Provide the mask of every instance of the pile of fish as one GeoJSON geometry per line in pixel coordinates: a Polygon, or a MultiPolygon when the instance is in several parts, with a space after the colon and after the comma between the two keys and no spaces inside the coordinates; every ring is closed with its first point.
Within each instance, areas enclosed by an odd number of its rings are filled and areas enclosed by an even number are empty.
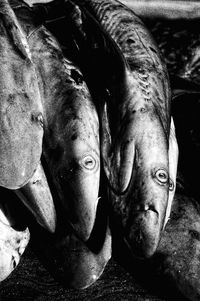
{"type": "MultiPolygon", "coordinates": [[[[199,296],[198,264],[196,264],[198,256],[195,233],[198,234],[199,205],[188,194],[183,180],[177,181],[178,149],[173,118],[178,127],[178,116],[173,105],[171,113],[171,85],[166,65],[158,47],[147,28],[134,12],[116,0],[56,0],[46,4],[37,4],[30,6],[19,0],[1,0],[0,5],[0,59],[1,63],[0,78],[1,107],[0,112],[0,185],[3,198],[0,209],[0,279],[4,280],[17,265],[30,239],[31,229],[28,218],[24,215],[19,217],[19,200],[27,207],[40,226],[44,228],[44,242],[50,266],[54,265],[60,280],[64,285],[76,288],[85,288],[95,282],[101,275],[112,254],[112,246],[111,237],[120,236],[134,258],[149,258],[161,251],[167,254],[167,268],[171,269],[178,288],[188,297],[192,296],[193,300],[199,296]],[[179,266],[174,267],[174,254],[183,251],[185,245],[191,245],[191,239],[194,250],[191,256],[182,254],[179,266]],[[191,277],[185,277],[185,262],[191,277]],[[61,23],[63,30],[57,30],[61,23]]],[[[186,96],[178,91],[174,96],[174,104],[178,103],[178,99],[186,96]]]]}

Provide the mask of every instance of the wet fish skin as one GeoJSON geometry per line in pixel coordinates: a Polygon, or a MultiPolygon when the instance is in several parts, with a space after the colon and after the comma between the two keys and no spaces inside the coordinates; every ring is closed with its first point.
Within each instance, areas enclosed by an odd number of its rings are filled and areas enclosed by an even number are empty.
{"type": "Polygon", "coordinates": [[[57,218],[53,198],[41,163],[40,164],[30,181],[25,185],[21,188],[14,191],[17,195],[32,213],[35,217],[38,223],[46,229],[51,232],[55,232],[56,226],[56,222],[57,218]]]}
{"type": "Polygon", "coordinates": [[[42,150],[43,126],[43,113],[38,84],[34,67],[32,63],[28,45],[24,34],[8,2],[9,1],[3,0],[0,5],[1,20],[0,29],[1,32],[0,37],[1,42],[0,53],[1,68],[0,75],[0,93],[1,101],[0,110],[1,114],[0,131],[0,185],[10,189],[17,189],[27,183],[32,176],[39,163],[42,150]]]}
{"type": "MultiPolygon", "coordinates": [[[[141,150],[144,150],[143,157],[141,153],[137,155],[137,160],[140,161],[139,167],[135,168],[133,171],[132,177],[130,185],[131,189],[127,191],[124,195],[118,196],[116,205],[112,202],[113,206],[117,206],[114,209],[120,220],[122,215],[122,224],[124,231],[124,237],[127,244],[131,249],[134,255],[141,257],[151,257],[156,250],[160,238],[160,234],[163,230],[170,216],[171,208],[176,188],[176,176],[178,160],[178,148],[175,133],[174,125],[172,120],[169,143],[169,164],[170,180],[169,193],[166,193],[166,185],[159,183],[155,176],[155,174],[149,173],[148,163],[152,163],[152,158],[148,159],[148,153],[145,149],[141,148],[141,150]],[[142,182],[142,191],[140,186],[142,182]],[[141,202],[141,200],[146,200],[145,202],[141,202]],[[161,194],[163,198],[159,198],[161,194]],[[141,164],[145,161],[144,165],[141,164]],[[125,200],[131,200],[128,202],[125,200]]],[[[155,152],[155,162],[159,165],[159,159],[161,158],[158,153],[155,152]]],[[[154,144],[161,143],[161,141],[158,141],[154,144]]]]}
{"type": "MultiPolygon", "coordinates": [[[[11,202],[16,201],[11,198],[9,193],[7,196],[6,192],[1,189],[1,193],[0,210],[0,282],[6,279],[17,266],[24,251],[29,241],[30,237],[30,233],[28,228],[23,226],[23,228],[17,230],[18,223],[16,226],[15,222],[16,220],[14,215],[13,217],[13,213],[10,209],[10,206],[12,206],[11,202]],[[9,199],[7,198],[9,195],[9,199]]],[[[17,210],[14,212],[17,213],[17,210]]]]}
{"type": "MultiPolygon", "coordinates": [[[[135,253],[139,256],[151,256],[156,250],[165,221],[166,210],[169,198],[169,184],[175,176],[177,163],[176,161],[172,176],[169,167],[169,147],[170,125],[171,120],[170,111],[170,104],[171,94],[167,70],[159,51],[150,34],[137,16],[130,10],[117,1],[109,1],[101,0],[93,1],[88,0],[84,1],[75,1],[76,5],[80,5],[80,9],[87,10],[93,15],[104,29],[110,35],[124,55],[126,66],[122,81],[124,86],[121,93],[117,89],[118,85],[110,83],[109,90],[111,100],[106,102],[103,114],[104,148],[103,155],[105,163],[104,168],[107,175],[110,188],[110,198],[114,211],[118,216],[126,233],[125,236],[135,253]],[[113,108],[118,113],[111,117],[113,108]],[[114,102],[117,108],[113,107],[114,102]]],[[[175,162],[178,156],[174,155],[175,162]]],[[[170,210],[168,205],[168,215],[170,210]]]]}
{"type": "MultiPolygon", "coordinates": [[[[33,60],[38,72],[38,78],[40,78],[40,89],[43,98],[44,114],[44,132],[45,130],[43,149],[43,153],[60,198],[67,213],[67,217],[70,221],[76,233],[84,240],[88,240],[94,224],[99,195],[100,160],[99,147],[99,123],[97,113],[89,92],[79,68],[70,61],[64,57],[58,43],[53,37],[44,27],[40,26],[37,30],[34,30],[29,33],[29,44],[33,60]],[[46,79],[51,79],[51,85],[48,86],[46,79]]],[[[29,11],[31,27],[31,31],[34,27],[34,23],[31,18],[31,12],[29,11]]]]}
{"type": "Polygon", "coordinates": [[[108,217],[103,208],[101,208],[101,213],[102,217],[99,221],[99,225],[95,226],[88,242],[84,242],[76,236],[75,232],[66,225],[65,220],[61,225],[62,229],[58,229],[59,236],[53,235],[49,236],[39,231],[40,230],[33,231],[32,240],[34,247],[42,257],[47,269],[49,268],[54,277],[57,280],[65,287],[79,289],[83,289],[88,287],[94,283],[102,274],[107,263],[111,257],[111,236],[108,224],[108,217]]]}

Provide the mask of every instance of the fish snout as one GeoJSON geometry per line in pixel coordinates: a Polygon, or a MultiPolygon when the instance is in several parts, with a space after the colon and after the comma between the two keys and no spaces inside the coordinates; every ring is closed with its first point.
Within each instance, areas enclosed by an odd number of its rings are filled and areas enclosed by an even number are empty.
{"type": "Polygon", "coordinates": [[[77,236],[84,241],[88,240],[92,231],[95,222],[96,216],[97,207],[99,199],[99,192],[100,170],[100,164],[98,156],[87,154],[79,160],[77,160],[70,172],[67,172],[66,178],[63,169],[59,178],[60,194],[63,205],[67,213],[69,221],[77,236]]]}
{"type": "Polygon", "coordinates": [[[132,252],[136,257],[145,258],[152,256],[156,250],[159,242],[160,236],[160,232],[161,228],[159,218],[159,213],[155,210],[154,206],[145,204],[147,205],[142,206],[138,206],[136,210],[133,212],[133,216],[131,220],[131,225],[125,229],[125,240],[132,252]]]}
{"type": "Polygon", "coordinates": [[[164,223],[169,193],[169,177],[167,169],[158,167],[158,168],[150,169],[149,172],[136,172],[132,181],[131,190],[126,198],[130,200],[129,204],[128,217],[124,225],[125,236],[125,240],[136,257],[146,258],[152,256],[156,250],[159,242],[164,223]]]}

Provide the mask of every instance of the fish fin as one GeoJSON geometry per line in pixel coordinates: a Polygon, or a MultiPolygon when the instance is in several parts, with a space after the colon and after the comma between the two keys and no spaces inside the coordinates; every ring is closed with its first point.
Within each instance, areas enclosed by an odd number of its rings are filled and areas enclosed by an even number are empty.
{"type": "Polygon", "coordinates": [[[135,150],[135,139],[133,139],[133,132],[134,124],[129,119],[125,118],[124,119],[121,126],[117,136],[114,140],[112,136],[111,137],[108,118],[107,109],[107,103],[105,103],[102,121],[102,147],[101,151],[103,158],[104,170],[111,186],[112,190],[117,194],[123,194],[128,187],[131,179],[133,167],[134,162],[136,153],[135,150]]]}
{"type": "Polygon", "coordinates": [[[7,0],[2,0],[0,3],[0,10],[1,18],[10,37],[15,46],[19,51],[21,53],[22,57],[31,61],[31,55],[26,37],[19,23],[13,10],[9,4],[7,0]]]}
{"type": "Polygon", "coordinates": [[[174,198],[176,187],[176,181],[177,171],[178,161],[179,151],[176,137],[175,128],[174,124],[173,117],[171,117],[170,131],[169,142],[169,148],[168,152],[169,156],[169,178],[170,176],[169,191],[168,202],[166,212],[164,226],[164,228],[166,224],[169,219],[171,211],[172,203],[174,198]]]}

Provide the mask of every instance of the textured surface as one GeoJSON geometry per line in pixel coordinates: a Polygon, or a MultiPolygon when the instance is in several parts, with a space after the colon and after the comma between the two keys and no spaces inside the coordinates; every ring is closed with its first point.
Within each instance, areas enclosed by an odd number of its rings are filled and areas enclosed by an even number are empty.
{"type": "MultiPolygon", "coordinates": [[[[167,300],[179,300],[170,281],[166,281],[155,276],[155,271],[151,263],[140,262],[130,263],[128,255],[121,248],[121,244],[115,245],[116,258],[111,260],[106,268],[104,273],[98,281],[94,285],[87,289],[82,291],[78,291],[64,288],[57,282],[53,278],[37,255],[37,234],[32,243],[26,251],[19,266],[12,274],[9,278],[0,284],[0,300],[5,301],[23,301],[35,300],[39,301],[76,300],[84,301],[97,300],[125,300],[152,300],[162,301],[167,300]],[[117,257],[120,257],[122,261],[126,261],[126,266],[132,271],[132,275],[115,262],[117,257]]],[[[171,74],[176,74],[180,69],[184,61],[189,59],[190,49],[190,44],[198,43],[197,39],[198,35],[196,31],[198,28],[198,22],[189,23],[180,21],[182,23],[155,22],[150,24],[151,28],[154,28],[153,33],[157,39],[162,50],[166,57],[169,69],[171,74]]],[[[193,155],[190,168],[190,172],[194,169],[195,159],[193,155]]],[[[198,146],[197,133],[193,138],[194,143],[198,146]]],[[[158,265],[161,259],[158,256],[156,261],[158,265]]],[[[187,105],[184,112],[187,116],[187,105]]],[[[192,153],[188,150],[187,156],[192,153]]],[[[192,140],[188,140],[188,144],[190,144],[192,140]]],[[[191,127],[188,132],[193,131],[191,127]]],[[[182,301],[186,299],[180,297],[182,301]]],[[[176,234],[174,236],[176,240],[176,234]]]]}
{"type": "Polygon", "coordinates": [[[0,300],[10,301],[31,300],[36,300],[40,301],[45,300],[83,300],[87,301],[92,300],[167,300],[165,299],[161,299],[155,295],[151,294],[138,283],[123,269],[112,260],[108,265],[102,277],[91,287],[85,290],[79,291],[69,289],[65,289],[55,281],[44,267],[43,267],[34,254],[29,248],[26,252],[19,267],[13,273],[9,278],[0,285],[0,300]]]}

